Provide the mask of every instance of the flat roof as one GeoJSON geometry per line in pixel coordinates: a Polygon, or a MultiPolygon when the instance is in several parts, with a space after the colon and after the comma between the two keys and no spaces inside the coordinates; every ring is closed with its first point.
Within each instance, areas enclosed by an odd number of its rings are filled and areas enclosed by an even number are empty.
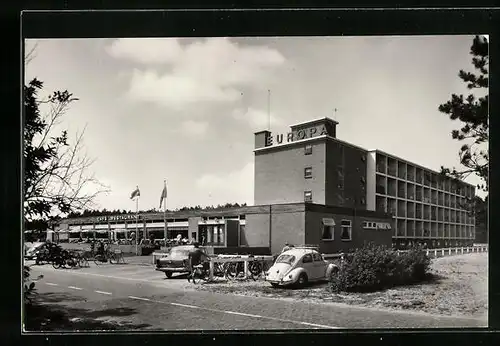
{"type": "Polygon", "coordinates": [[[318,118],[311,120],[295,124],[291,125],[289,125],[290,128],[313,123],[324,121],[324,120],[332,122],[336,124],[340,124],[338,122],[328,117],[321,117],[323,118],[318,118]]]}
{"type": "Polygon", "coordinates": [[[348,142],[343,141],[337,138],[327,135],[319,135],[321,136],[316,136],[311,138],[307,138],[290,142],[274,145],[270,146],[266,146],[259,148],[254,149],[254,153],[263,151],[270,150],[277,148],[283,148],[289,146],[291,146],[297,144],[305,143],[321,139],[327,139],[335,141],[362,151],[368,152],[368,150],[364,148],[360,147],[348,142]]]}

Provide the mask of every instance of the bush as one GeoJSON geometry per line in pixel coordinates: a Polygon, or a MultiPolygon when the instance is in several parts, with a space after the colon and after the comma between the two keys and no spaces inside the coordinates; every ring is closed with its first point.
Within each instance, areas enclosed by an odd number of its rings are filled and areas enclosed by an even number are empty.
{"type": "Polygon", "coordinates": [[[408,252],[398,252],[384,246],[376,245],[371,243],[346,255],[340,267],[338,274],[331,279],[331,289],[335,292],[346,291],[355,292],[363,292],[374,291],[391,287],[398,285],[404,285],[419,282],[425,279],[430,266],[430,260],[421,247],[416,246],[411,248],[408,252]]]}

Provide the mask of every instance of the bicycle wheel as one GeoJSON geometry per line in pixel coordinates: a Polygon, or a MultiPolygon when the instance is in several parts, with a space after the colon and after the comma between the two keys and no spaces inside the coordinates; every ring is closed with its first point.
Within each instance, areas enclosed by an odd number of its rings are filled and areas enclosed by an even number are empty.
{"type": "Polygon", "coordinates": [[[83,254],[81,257],[80,255],[79,261],[79,265],[81,268],[85,267],[89,267],[89,263],[87,259],[83,254]]]}
{"type": "Polygon", "coordinates": [[[75,257],[70,257],[66,259],[65,264],[69,266],[71,268],[75,268],[77,267],[79,262],[77,258],[75,257]]]}
{"type": "Polygon", "coordinates": [[[116,254],[112,253],[109,256],[109,260],[110,264],[114,264],[117,263],[116,258],[116,254]]]}
{"type": "Polygon", "coordinates": [[[197,279],[197,274],[198,276],[197,270],[195,270],[192,272],[191,279],[194,285],[195,283],[196,285],[197,279]]]}
{"type": "Polygon", "coordinates": [[[100,265],[102,255],[95,255],[94,258],[94,262],[96,265],[100,265]]]}
{"type": "Polygon", "coordinates": [[[234,280],[238,274],[237,267],[237,263],[233,262],[229,262],[229,263],[226,268],[225,275],[226,273],[226,278],[230,280],[234,280]]]}
{"type": "Polygon", "coordinates": [[[260,262],[253,262],[249,263],[248,269],[250,273],[253,280],[255,281],[261,276],[262,270],[262,266],[260,262]]]}
{"type": "Polygon", "coordinates": [[[60,269],[62,265],[62,259],[59,257],[55,257],[52,261],[52,265],[54,268],[55,269],[60,269]]]}

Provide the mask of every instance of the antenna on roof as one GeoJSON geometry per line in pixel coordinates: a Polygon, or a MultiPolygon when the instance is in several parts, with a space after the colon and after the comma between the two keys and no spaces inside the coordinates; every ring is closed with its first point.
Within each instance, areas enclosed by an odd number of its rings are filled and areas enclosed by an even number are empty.
{"type": "Polygon", "coordinates": [[[270,108],[271,96],[271,92],[269,88],[268,90],[268,102],[267,106],[268,116],[268,131],[270,131],[271,125],[271,119],[270,108]]]}
{"type": "Polygon", "coordinates": [[[334,108],[334,120],[337,121],[337,108],[334,108]]]}

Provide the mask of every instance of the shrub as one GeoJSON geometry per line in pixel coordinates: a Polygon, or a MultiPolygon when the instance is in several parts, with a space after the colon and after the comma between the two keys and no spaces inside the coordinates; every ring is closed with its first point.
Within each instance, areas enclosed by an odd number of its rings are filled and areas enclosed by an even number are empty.
{"type": "Polygon", "coordinates": [[[413,247],[407,252],[398,252],[386,247],[371,243],[346,255],[340,267],[338,274],[331,279],[331,288],[333,292],[346,291],[354,291],[361,292],[374,291],[398,285],[403,285],[418,282],[424,280],[429,269],[430,265],[430,259],[420,247],[413,247]]]}

